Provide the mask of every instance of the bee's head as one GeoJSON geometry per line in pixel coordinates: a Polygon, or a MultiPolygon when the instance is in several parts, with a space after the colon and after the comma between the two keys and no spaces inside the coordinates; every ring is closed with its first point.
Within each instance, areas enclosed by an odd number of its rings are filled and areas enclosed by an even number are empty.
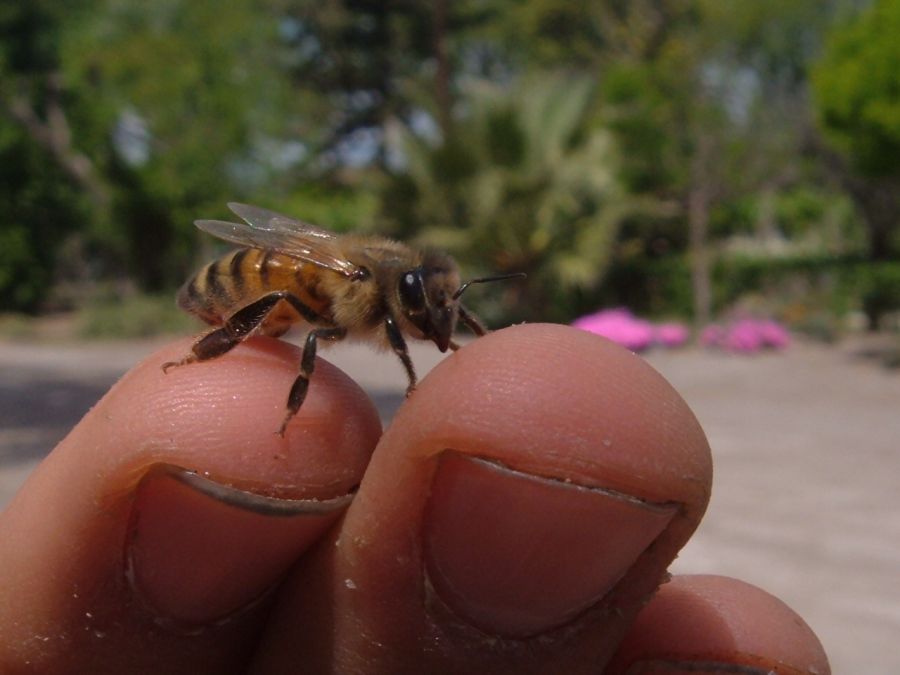
{"type": "Polygon", "coordinates": [[[421,333],[421,338],[433,341],[441,352],[445,352],[449,347],[458,316],[458,304],[455,294],[460,285],[459,274],[454,263],[442,256],[427,256],[423,264],[400,274],[398,285],[399,298],[404,318],[421,333]]]}

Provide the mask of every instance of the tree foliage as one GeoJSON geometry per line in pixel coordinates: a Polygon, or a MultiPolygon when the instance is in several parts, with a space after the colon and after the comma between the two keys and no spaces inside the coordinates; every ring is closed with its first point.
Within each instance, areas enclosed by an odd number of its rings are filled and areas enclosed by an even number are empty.
{"type": "Polygon", "coordinates": [[[548,300],[579,287],[591,287],[602,277],[619,224],[632,206],[615,177],[615,151],[610,134],[601,128],[586,130],[583,122],[590,112],[595,88],[590,78],[546,74],[522,80],[509,91],[479,81],[467,95],[469,111],[456,125],[453,135],[439,142],[419,137],[405,127],[398,128],[406,165],[393,178],[387,190],[383,218],[399,232],[415,233],[419,242],[444,248],[466,261],[475,273],[527,271],[531,281],[520,288],[525,308],[540,306],[546,315],[554,314],[548,300]]]}
{"type": "Polygon", "coordinates": [[[125,255],[143,288],[154,289],[170,286],[175,278],[184,274],[193,257],[195,234],[191,223],[198,213],[219,211],[226,200],[242,197],[263,182],[276,158],[259,156],[265,141],[281,137],[282,110],[288,111],[285,84],[276,63],[278,43],[274,18],[257,10],[258,4],[244,0],[219,5],[205,2],[146,3],[135,0],[107,0],[92,11],[78,15],[60,45],[63,74],[68,85],[88,97],[91,105],[83,121],[84,134],[94,135],[107,152],[102,157],[106,180],[116,191],[116,227],[124,228],[125,255]]]}
{"type": "MultiPolygon", "coordinates": [[[[838,149],[839,157],[825,154],[846,191],[851,195],[865,219],[869,242],[869,256],[876,261],[895,259],[900,251],[900,139],[900,42],[897,37],[900,26],[900,3],[895,0],[878,0],[862,11],[851,22],[835,27],[830,36],[825,53],[815,70],[813,80],[820,123],[828,139],[838,149]]],[[[866,309],[871,326],[877,325],[886,303],[882,300],[877,303],[866,303],[866,309]]],[[[894,303],[900,308],[900,297],[894,303]]]]}
{"type": "Polygon", "coordinates": [[[821,123],[828,137],[849,155],[854,166],[864,174],[876,177],[892,176],[900,177],[900,38],[900,3],[895,0],[877,0],[871,8],[861,13],[852,21],[834,30],[831,34],[825,54],[815,71],[813,79],[821,123]]]}
{"type": "Polygon", "coordinates": [[[254,201],[339,230],[378,227],[405,238],[450,249],[472,274],[525,270],[532,277],[497,294],[514,303],[519,316],[566,318],[603,300],[658,312],[694,313],[701,320],[735,298],[716,288],[718,270],[746,256],[855,255],[861,238],[847,207],[849,194],[868,227],[870,256],[889,261],[896,250],[897,65],[897,3],[877,0],[844,28],[835,20],[870,3],[859,0],[725,0],[600,0],[587,4],[560,0],[481,0],[375,3],[364,0],[238,0],[224,4],[201,0],[76,0],[62,4],[40,0],[0,6],[0,193],[5,217],[0,228],[0,302],[4,308],[36,310],[61,278],[127,278],[142,290],[169,290],[187,275],[203,242],[191,224],[194,218],[223,216],[227,200],[254,201]],[[840,162],[820,142],[808,93],[810,64],[819,57],[824,34],[834,23],[836,31],[814,78],[822,130],[849,161],[840,162]]]}
{"type": "Polygon", "coordinates": [[[59,6],[48,2],[7,3],[0,7],[0,214],[0,309],[35,310],[44,302],[56,278],[57,254],[65,238],[88,227],[89,197],[101,202],[105,195],[89,160],[75,140],[62,108],[64,95],[58,77],[59,57],[57,48],[66,14],[59,6]]]}

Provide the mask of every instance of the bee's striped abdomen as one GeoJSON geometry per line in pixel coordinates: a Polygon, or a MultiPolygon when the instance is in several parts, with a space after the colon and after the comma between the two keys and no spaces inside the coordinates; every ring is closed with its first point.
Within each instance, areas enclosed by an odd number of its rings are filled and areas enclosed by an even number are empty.
{"type": "MultiPolygon", "coordinates": [[[[243,248],[232,252],[204,266],[178,292],[178,305],[210,324],[219,325],[237,310],[273,291],[288,291],[306,305],[325,323],[331,322],[330,299],[318,294],[318,275],[331,272],[321,270],[314,265],[270,250],[243,248]]],[[[274,307],[269,318],[263,323],[263,332],[279,334],[302,318],[289,303],[283,302],[274,307]]]]}
{"type": "Polygon", "coordinates": [[[244,304],[249,290],[260,287],[259,281],[254,281],[259,275],[259,261],[263,252],[256,249],[243,248],[232,252],[204,266],[182,287],[178,294],[178,305],[187,311],[194,313],[208,323],[219,324],[236,309],[244,304]]]}

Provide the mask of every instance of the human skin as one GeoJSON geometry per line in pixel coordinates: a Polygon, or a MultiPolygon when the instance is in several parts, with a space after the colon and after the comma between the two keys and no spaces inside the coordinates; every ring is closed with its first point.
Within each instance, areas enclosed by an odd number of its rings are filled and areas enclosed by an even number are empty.
{"type": "Polygon", "coordinates": [[[306,401],[282,439],[274,433],[283,417],[285,394],[296,374],[300,352],[284,342],[256,337],[217,360],[177,368],[164,376],[160,366],[185,354],[192,341],[172,343],[127,373],[43,462],[0,518],[0,673],[464,673],[579,673],[724,672],[729,663],[747,667],[737,672],[829,673],[827,660],[815,635],[788,607],[756,588],[724,577],[668,578],[665,570],[700,522],[713,480],[709,448],[697,421],[677,393],[640,358],[588,333],[555,325],[525,325],[491,333],[450,356],[426,376],[383,435],[374,405],[345,374],[319,360],[306,401]]]}

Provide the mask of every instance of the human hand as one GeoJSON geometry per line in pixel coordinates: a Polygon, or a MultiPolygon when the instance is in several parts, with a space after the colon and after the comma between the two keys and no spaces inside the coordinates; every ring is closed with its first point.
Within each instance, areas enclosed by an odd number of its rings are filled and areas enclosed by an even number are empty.
{"type": "Polygon", "coordinates": [[[128,373],[37,469],[0,519],[0,673],[653,673],[657,672],[828,673],[828,662],[815,635],[787,606],[752,586],[721,577],[679,577],[665,584],[642,611],[677,552],[686,543],[706,508],[711,482],[710,452],[698,424],[680,397],[644,361],[590,334],[558,326],[528,325],[497,331],[450,356],[425,378],[382,436],[375,408],[358,387],[333,366],[319,362],[306,401],[282,439],[275,434],[299,357],[297,349],[273,339],[253,339],[222,358],[162,373],[159,365],[186,352],[189,340],[167,346],[128,373]]]}

